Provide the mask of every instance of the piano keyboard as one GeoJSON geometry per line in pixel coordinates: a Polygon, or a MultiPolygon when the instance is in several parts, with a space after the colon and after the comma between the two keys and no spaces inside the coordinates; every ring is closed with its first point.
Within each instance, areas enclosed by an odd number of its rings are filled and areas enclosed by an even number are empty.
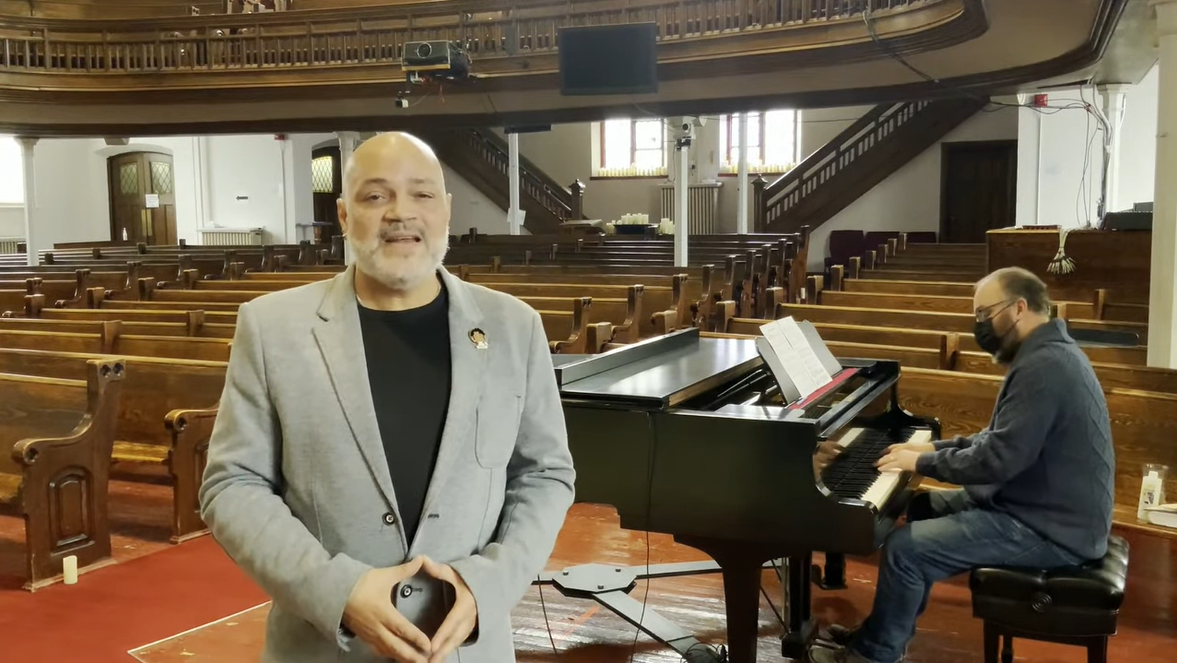
{"type": "Polygon", "coordinates": [[[891,436],[886,430],[859,428],[853,428],[836,441],[843,451],[829,466],[822,476],[823,482],[835,497],[860,499],[881,510],[899,486],[907,481],[903,473],[895,472],[880,473],[875,464],[889,446],[901,442],[926,442],[931,440],[931,431],[924,429],[901,429],[899,436],[891,436]]]}

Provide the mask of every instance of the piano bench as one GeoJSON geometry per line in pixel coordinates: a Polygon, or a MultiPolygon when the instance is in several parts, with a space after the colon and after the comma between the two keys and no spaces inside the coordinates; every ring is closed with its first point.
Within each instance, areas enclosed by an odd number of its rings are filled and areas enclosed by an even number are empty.
{"type": "Polygon", "coordinates": [[[1001,640],[1001,663],[1013,663],[1012,641],[1013,637],[1087,647],[1088,663],[1106,663],[1108,638],[1116,633],[1118,613],[1123,600],[1130,548],[1125,540],[1113,535],[1109,537],[1108,550],[1103,558],[1080,566],[1049,571],[992,567],[975,569],[970,576],[973,614],[984,622],[984,663],[998,663],[998,644],[1001,640]]]}

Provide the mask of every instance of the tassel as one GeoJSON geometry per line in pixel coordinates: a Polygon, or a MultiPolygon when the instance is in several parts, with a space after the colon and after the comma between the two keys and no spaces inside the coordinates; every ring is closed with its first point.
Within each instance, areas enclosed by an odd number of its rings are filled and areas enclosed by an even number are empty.
{"type": "Polygon", "coordinates": [[[1066,238],[1069,230],[1060,228],[1059,241],[1059,247],[1054,257],[1049,264],[1047,268],[1048,272],[1055,275],[1070,274],[1076,270],[1076,266],[1073,260],[1066,256],[1064,247],[1066,238]]]}

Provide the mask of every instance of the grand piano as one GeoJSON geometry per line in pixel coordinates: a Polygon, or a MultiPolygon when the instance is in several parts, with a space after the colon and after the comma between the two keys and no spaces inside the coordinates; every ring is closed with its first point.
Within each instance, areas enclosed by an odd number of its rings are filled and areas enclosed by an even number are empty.
{"type": "Polygon", "coordinates": [[[577,474],[577,501],[615,506],[624,529],[672,534],[677,541],[707,553],[715,562],[634,573],[631,569],[590,565],[543,577],[569,595],[594,597],[649,634],[675,648],[687,661],[749,663],[755,660],[762,568],[783,561],[787,610],[781,655],[803,661],[816,627],[810,616],[810,583],[844,588],[843,555],[869,555],[880,546],[905,508],[919,478],[905,473],[879,473],[873,465],[888,445],[911,439],[939,439],[939,422],[914,417],[898,404],[899,365],[892,361],[835,359],[809,323],[797,323],[831,380],[804,398],[766,339],[709,336],[691,328],[593,356],[553,356],[577,474]],[[661,577],[711,571],[723,574],[728,629],[726,651],[701,646],[692,636],[642,605],[627,596],[635,577],[661,577]],[[826,569],[812,566],[813,552],[826,553],[826,569]]]}

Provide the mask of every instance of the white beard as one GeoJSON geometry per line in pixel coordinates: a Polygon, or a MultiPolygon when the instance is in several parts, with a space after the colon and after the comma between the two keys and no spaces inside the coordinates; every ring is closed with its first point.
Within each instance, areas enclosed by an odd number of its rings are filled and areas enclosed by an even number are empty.
{"type": "Polygon", "coordinates": [[[410,290],[435,274],[441,267],[448,249],[448,231],[439,242],[431,242],[427,239],[423,238],[426,243],[426,252],[412,257],[392,257],[381,255],[383,240],[378,234],[364,246],[347,238],[358,270],[391,290],[402,291],[410,290]]]}

